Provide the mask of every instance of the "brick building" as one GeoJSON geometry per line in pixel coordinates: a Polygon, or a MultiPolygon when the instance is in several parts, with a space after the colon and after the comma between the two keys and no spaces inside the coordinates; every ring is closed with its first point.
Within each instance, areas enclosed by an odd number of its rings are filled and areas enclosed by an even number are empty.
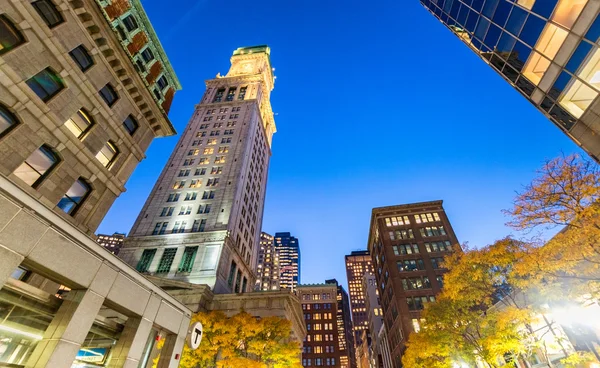
{"type": "Polygon", "coordinates": [[[420,313],[426,303],[435,301],[435,296],[440,292],[443,285],[442,275],[447,271],[442,266],[444,256],[455,249],[460,249],[457,238],[444,211],[441,200],[403,205],[375,208],[372,212],[368,245],[373,261],[388,340],[395,368],[401,368],[401,359],[409,333],[419,329],[420,313]]]}

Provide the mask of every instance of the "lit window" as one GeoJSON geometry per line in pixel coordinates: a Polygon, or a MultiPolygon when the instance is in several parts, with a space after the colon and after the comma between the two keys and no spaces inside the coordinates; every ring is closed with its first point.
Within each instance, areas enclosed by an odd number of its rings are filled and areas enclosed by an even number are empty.
{"type": "Polygon", "coordinates": [[[72,132],[75,137],[80,138],[84,135],[93,124],[93,120],[91,119],[86,111],[81,108],[77,113],[65,122],[65,126],[72,132]]]}
{"type": "Polygon", "coordinates": [[[14,174],[30,186],[36,187],[43,179],[57,164],[60,161],[58,157],[49,146],[43,145],[34,152],[15,170],[14,174]]]}
{"type": "Polygon", "coordinates": [[[90,192],[91,188],[87,182],[83,179],[79,178],[71,187],[59,202],[57,206],[67,213],[67,214],[74,215],[78,209],[90,192]]]}
{"type": "Polygon", "coordinates": [[[64,21],[60,13],[57,9],[55,5],[49,0],[39,0],[31,3],[31,4],[42,18],[49,28],[52,28],[64,21]]]}
{"type": "Polygon", "coordinates": [[[83,45],[81,45],[69,52],[69,53],[72,58],[82,71],[88,70],[93,64],[93,60],[83,45]]]}
{"type": "Polygon", "coordinates": [[[4,105],[0,104],[0,137],[7,133],[15,126],[19,123],[19,122],[15,115],[10,112],[4,105]]]}
{"type": "Polygon", "coordinates": [[[107,141],[105,144],[97,154],[96,157],[101,163],[105,167],[109,168],[114,161],[119,152],[115,145],[111,141],[107,141]]]}
{"type": "Polygon", "coordinates": [[[49,100],[64,88],[64,85],[60,77],[50,68],[46,68],[37,74],[26,81],[26,84],[45,102],[49,100]]]}
{"type": "Polygon", "coordinates": [[[25,42],[25,40],[21,33],[17,30],[14,24],[2,13],[0,16],[0,55],[5,53],[25,42]]]}

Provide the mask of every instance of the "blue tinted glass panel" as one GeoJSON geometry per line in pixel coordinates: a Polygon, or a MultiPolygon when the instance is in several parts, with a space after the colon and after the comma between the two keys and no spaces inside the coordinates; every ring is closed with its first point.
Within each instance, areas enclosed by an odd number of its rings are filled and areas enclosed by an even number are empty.
{"type": "Polygon", "coordinates": [[[532,8],[532,12],[533,12],[544,17],[545,18],[549,18],[553,11],[557,3],[557,0],[536,0],[532,8]]]}
{"type": "Polygon", "coordinates": [[[463,5],[461,5],[459,12],[459,14],[457,20],[458,24],[460,24],[463,28],[466,26],[466,22],[469,11],[467,7],[463,5]]]}
{"type": "Polygon", "coordinates": [[[513,7],[509,18],[506,24],[505,29],[512,33],[514,35],[518,36],[525,22],[528,13],[522,9],[518,7],[513,7]]]}
{"type": "Polygon", "coordinates": [[[592,48],[592,45],[582,40],[579,45],[569,60],[565,67],[565,69],[573,73],[577,72],[576,71],[590,52],[592,48]]]}
{"type": "Polygon", "coordinates": [[[480,17],[478,24],[475,31],[475,36],[480,40],[484,40],[486,33],[490,23],[486,18],[480,17]]]}
{"type": "Polygon", "coordinates": [[[566,72],[563,71],[559,76],[552,87],[548,92],[548,96],[552,97],[553,99],[558,100],[559,97],[569,83],[572,77],[571,75],[566,72]]]}
{"type": "Polygon", "coordinates": [[[599,14],[596,18],[596,19],[587,32],[585,36],[585,38],[593,42],[597,43],[599,38],[600,38],[600,16],[599,14]]]}
{"type": "Polygon", "coordinates": [[[500,0],[500,1],[492,19],[494,23],[501,27],[504,27],[511,12],[512,7],[513,8],[512,4],[504,0],[500,0]]]}
{"type": "Polygon", "coordinates": [[[453,19],[457,19],[458,13],[461,5],[459,1],[457,0],[455,0],[449,13],[450,15],[453,19]]]}
{"type": "Polygon", "coordinates": [[[475,29],[477,22],[479,16],[478,13],[472,12],[474,11],[469,11],[469,15],[465,26],[468,31],[472,33],[476,30],[475,29]]]}
{"type": "Polygon", "coordinates": [[[484,0],[473,0],[472,7],[472,8],[478,12],[480,12],[482,8],[484,0]]]}
{"type": "Polygon", "coordinates": [[[518,71],[522,70],[531,52],[531,48],[528,47],[524,44],[520,42],[516,42],[512,52],[508,58],[507,62],[518,71]]]}
{"type": "Polygon", "coordinates": [[[497,6],[499,0],[487,0],[483,8],[482,13],[484,15],[490,19],[492,19],[492,17],[497,6]]]}
{"type": "Polygon", "coordinates": [[[516,41],[516,39],[509,34],[505,32],[501,34],[501,36],[499,41],[497,45],[497,52],[501,54],[507,60],[509,56],[512,51],[516,41]]]}
{"type": "Polygon", "coordinates": [[[449,13],[452,6],[454,2],[454,1],[458,2],[458,0],[446,0],[444,4],[443,9],[446,13],[449,13]]]}
{"type": "Polygon", "coordinates": [[[500,28],[492,24],[489,28],[486,36],[484,42],[484,44],[488,46],[489,48],[494,49],[499,39],[501,32],[500,28]]]}
{"type": "Polygon", "coordinates": [[[536,43],[544,28],[547,23],[542,19],[532,15],[530,15],[527,20],[519,36],[519,38],[527,44],[533,47],[536,43]]]}

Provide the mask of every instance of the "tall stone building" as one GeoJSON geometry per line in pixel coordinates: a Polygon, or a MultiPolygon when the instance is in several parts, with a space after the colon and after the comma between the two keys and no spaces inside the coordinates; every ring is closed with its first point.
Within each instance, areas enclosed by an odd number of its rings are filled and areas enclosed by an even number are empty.
{"type": "Polygon", "coordinates": [[[368,340],[369,359],[371,366],[376,367],[383,366],[384,363],[381,350],[385,348],[384,344],[388,343],[384,341],[378,341],[378,334],[383,324],[383,311],[380,302],[379,294],[377,286],[377,282],[374,274],[364,274],[362,286],[365,297],[365,305],[367,313],[368,323],[368,340]]]}
{"type": "Polygon", "coordinates": [[[268,169],[271,152],[271,140],[275,127],[270,102],[270,95],[274,82],[273,69],[270,62],[270,49],[266,46],[238,48],[233,54],[229,71],[224,77],[218,74],[216,78],[206,81],[206,91],[190,120],[140,213],[119,255],[140,272],[171,279],[210,286],[216,293],[243,292],[254,288],[268,169]]]}
{"type": "Polygon", "coordinates": [[[443,285],[443,275],[447,270],[442,267],[444,256],[455,250],[460,250],[457,239],[444,210],[441,201],[426,202],[377,208],[373,208],[368,243],[369,252],[372,256],[388,340],[394,367],[401,368],[401,358],[410,333],[420,328],[420,314],[426,303],[434,302],[443,285]]]}
{"type": "Polygon", "coordinates": [[[300,266],[301,258],[298,238],[294,237],[288,232],[279,232],[275,234],[274,243],[275,249],[278,253],[279,257],[280,283],[280,289],[288,289],[293,292],[301,282],[301,273],[300,266]]]}
{"type": "Polygon", "coordinates": [[[360,343],[362,331],[368,329],[368,312],[365,303],[365,296],[362,284],[365,275],[373,275],[373,267],[371,257],[368,251],[354,251],[349,255],[345,256],[347,278],[352,315],[352,319],[354,336],[354,344],[358,346],[360,343]]]}
{"type": "Polygon", "coordinates": [[[488,64],[577,144],[590,154],[596,161],[600,160],[600,47],[600,2],[593,0],[444,0],[421,0],[422,5],[427,9],[484,61],[488,64]]]}
{"type": "Polygon", "coordinates": [[[280,290],[280,277],[279,256],[279,252],[274,245],[274,237],[268,233],[261,232],[260,237],[260,246],[258,260],[256,289],[264,291],[275,290],[280,290]]]}
{"type": "Polygon", "coordinates": [[[336,279],[325,280],[325,284],[336,285],[337,315],[336,321],[339,339],[338,338],[338,343],[340,355],[340,368],[356,368],[356,361],[355,350],[352,327],[350,303],[348,293],[344,290],[343,286],[338,283],[336,279]]]}
{"type": "Polygon", "coordinates": [[[179,84],[146,14],[138,0],[87,1],[38,0],[36,1],[0,1],[0,366],[65,368],[90,363],[112,367],[132,366],[147,367],[157,355],[155,341],[166,338],[157,367],[177,367],[192,313],[182,304],[137,273],[94,241],[93,234],[115,199],[125,190],[124,185],[154,138],[176,133],[167,117],[172,98],[179,84]]]}

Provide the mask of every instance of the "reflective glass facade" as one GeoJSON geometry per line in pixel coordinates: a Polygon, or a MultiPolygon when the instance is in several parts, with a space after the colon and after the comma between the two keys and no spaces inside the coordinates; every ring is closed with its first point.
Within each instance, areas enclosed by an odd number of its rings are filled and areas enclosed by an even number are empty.
{"type": "Polygon", "coordinates": [[[600,102],[597,97],[600,91],[600,2],[589,0],[420,0],[423,5],[486,62],[490,65],[596,160],[600,157],[600,102]]]}

